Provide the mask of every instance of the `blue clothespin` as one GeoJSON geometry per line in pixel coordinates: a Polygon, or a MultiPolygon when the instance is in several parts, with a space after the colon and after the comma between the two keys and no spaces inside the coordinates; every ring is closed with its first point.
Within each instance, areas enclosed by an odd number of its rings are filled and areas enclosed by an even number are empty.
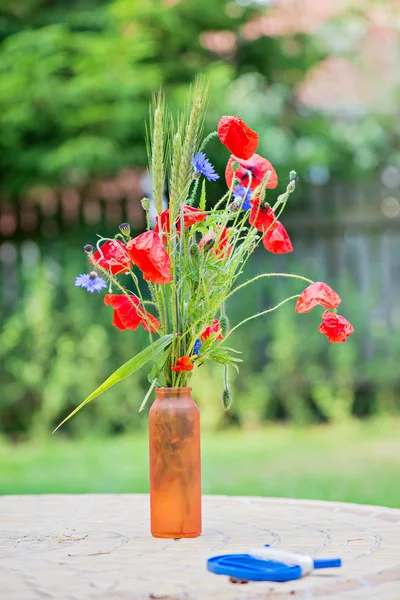
{"type": "Polygon", "coordinates": [[[251,550],[246,554],[235,554],[212,557],[207,562],[207,569],[216,574],[225,575],[235,580],[248,581],[271,581],[280,582],[298,579],[311,573],[314,569],[331,568],[341,567],[342,563],[340,558],[326,559],[312,559],[311,556],[280,550],[266,546],[262,548],[251,550]]]}

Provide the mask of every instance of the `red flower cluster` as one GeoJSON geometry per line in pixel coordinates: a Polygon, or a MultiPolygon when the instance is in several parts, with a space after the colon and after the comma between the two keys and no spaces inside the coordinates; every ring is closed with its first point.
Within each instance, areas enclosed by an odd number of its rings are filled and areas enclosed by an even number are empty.
{"type": "Polygon", "coordinates": [[[172,279],[171,272],[170,257],[166,251],[158,233],[154,231],[147,231],[128,242],[126,247],[128,253],[132,260],[139,268],[143,273],[143,278],[155,284],[163,284],[170,283],[172,279]]]}
{"type": "Polygon", "coordinates": [[[218,319],[214,319],[212,325],[208,327],[201,333],[200,338],[201,342],[204,342],[212,335],[218,334],[215,337],[214,341],[220,340],[224,339],[223,338],[220,326],[219,321],[218,319]]]}
{"type": "Polygon", "coordinates": [[[252,206],[249,217],[249,223],[255,227],[259,231],[263,232],[263,244],[266,250],[276,254],[285,254],[293,251],[293,247],[286,229],[280,221],[276,220],[276,216],[270,206],[263,206],[258,197],[250,200],[252,206]]]}
{"type": "Polygon", "coordinates": [[[319,332],[327,336],[328,340],[333,343],[345,342],[347,338],[354,332],[354,329],[350,322],[342,316],[328,311],[325,311],[322,316],[322,322],[319,328],[319,332]]]}
{"type": "Polygon", "coordinates": [[[191,362],[191,357],[190,357],[186,355],[185,356],[178,358],[176,363],[171,368],[171,370],[176,372],[185,371],[191,371],[194,369],[194,365],[191,362]]]}
{"type": "MultiPolygon", "coordinates": [[[[317,306],[322,306],[326,308],[335,309],[341,302],[341,298],[330,286],[323,282],[314,282],[307,287],[300,295],[297,301],[295,309],[296,313],[307,313],[317,306]]],[[[340,315],[326,310],[322,316],[322,322],[319,328],[319,332],[327,336],[328,340],[333,343],[344,342],[354,331],[354,329],[347,319],[340,315]]]]}
{"type": "MultiPolygon", "coordinates": [[[[188,205],[182,205],[183,212],[184,228],[186,229],[191,226],[197,222],[203,221],[208,216],[204,212],[198,209],[188,205]]],[[[155,232],[160,232],[160,222],[161,224],[161,229],[163,232],[170,233],[170,212],[168,208],[162,212],[157,220],[155,228],[155,232]]],[[[176,219],[175,223],[177,231],[180,235],[181,222],[180,215],[176,219]]]]}
{"type": "Polygon", "coordinates": [[[128,297],[123,294],[106,294],[104,298],[104,302],[106,306],[112,306],[114,310],[112,325],[116,326],[119,330],[136,330],[141,324],[145,330],[154,333],[160,326],[159,321],[142,307],[139,300],[136,296],[132,295],[128,297]]]}
{"type": "Polygon", "coordinates": [[[227,257],[231,255],[232,251],[232,247],[229,243],[229,229],[223,227],[221,234],[219,229],[203,236],[198,245],[199,249],[202,250],[205,248],[216,255],[218,258],[227,257]],[[216,244],[213,242],[217,240],[216,244]]]}
{"type": "Polygon", "coordinates": [[[89,258],[89,262],[94,265],[98,265],[104,269],[110,272],[114,275],[125,273],[132,267],[132,261],[127,253],[125,244],[119,240],[115,240],[113,241],[107,241],[89,258]]]}
{"type": "Polygon", "coordinates": [[[255,153],[258,143],[258,134],[249,128],[243,120],[235,116],[223,116],[220,120],[218,126],[218,136],[221,142],[228,148],[230,152],[234,154],[239,158],[247,160],[255,153]]]}
{"type": "Polygon", "coordinates": [[[225,177],[228,188],[232,186],[233,176],[240,180],[239,186],[240,185],[247,187],[249,182],[249,176],[248,171],[250,171],[252,175],[250,189],[254,189],[261,184],[264,177],[267,171],[272,171],[267,186],[268,189],[275,189],[278,184],[278,177],[274,168],[270,162],[265,158],[255,153],[252,157],[247,160],[240,160],[236,155],[232,155],[228,161],[225,172],[225,177]],[[232,169],[232,162],[238,162],[240,166],[239,170],[234,173],[232,169]]]}

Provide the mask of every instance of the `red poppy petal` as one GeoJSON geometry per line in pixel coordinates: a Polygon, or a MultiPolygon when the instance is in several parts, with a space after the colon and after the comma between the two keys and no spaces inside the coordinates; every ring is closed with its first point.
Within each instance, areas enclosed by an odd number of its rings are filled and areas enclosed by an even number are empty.
{"type": "Polygon", "coordinates": [[[189,371],[193,370],[194,366],[191,362],[191,358],[189,356],[185,355],[185,356],[178,358],[175,365],[173,365],[170,369],[176,372],[185,371],[189,371]]]}
{"type": "Polygon", "coordinates": [[[150,332],[153,333],[158,329],[160,328],[160,324],[159,320],[148,312],[144,310],[145,314],[141,320],[142,325],[145,330],[150,332]]]}
{"type": "Polygon", "coordinates": [[[254,189],[262,183],[263,178],[267,171],[271,171],[270,178],[266,187],[269,189],[275,189],[278,184],[278,177],[274,168],[268,160],[257,154],[255,154],[247,160],[242,160],[233,154],[229,160],[226,167],[225,174],[226,183],[229,189],[231,186],[234,174],[231,166],[233,162],[238,162],[240,166],[239,170],[235,173],[235,177],[240,180],[240,185],[247,187],[249,183],[248,169],[252,174],[250,189],[254,189]]]}
{"type": "Polygon", "coordinates": [[[347,337],[354,333],[354,329],[350,322],[342,316],[328,311],[325,311],[322,316],[322,322],[319,328],[319,332],[327,336],[328,340],[333,343],[341,343],[346,341],[347,337]]]}
{"type": "Polygon", "coordinates": [[[263,244],[265,249],[275,254],[284,254],[289,253],[293,251],[293,247],[290,240],[286,230],[280,221],[276,221],[266,232],[263,237],[263,244]]]}
{"type": "Polygon", "coordinates": [[[161,224],[161,230],[168,233],[170,232],[169,211],[169,209],[165,209],[159,216],[156,220],[155,231],[158,232],[160,231],[160,222],[161,224]]]}
{"type": "Polygon", "coordinates": [[[155,284],[165,284],[171,282],[172,278],[171,275],[170,258],[163,245],[158,233],[154,231],[148,231],[141,234],[129,242],[128,241],[127,250],[133,261],[143,273],[143,278],[155,284]]]}
{"type": "Polygon", "coordinates": [[[234,154],[239,158],[248,159],[255,153],[258,143],[258,134],[248,127],[243,120],[235,116],[223,116],[220,120],[218,126],[218,135],[221,142],[234,154]]]}
{"type": "Polygon", "coordinates": [[[315,306],[321,306],[332,309],[336,308],[341,302],[341,298],[330,286],[323,282],[314,282],[307,287],[300,295],[297,301],[295,309],[296,313],[306,313],[311,311],[315,306]]]}
{"type": "MultiPolygon", "coordinates": [[[[191,226],[197,222],[203,221],[207,216],[207,214],[197,208],[187,205],[183,205],[184,223],[184,228],[186,229],[191,226]]],[[[170,224],[169,209],[165,209],[160,215],[156,222],[155,229],[156,233],[160,231],[160,222],[162,231],[169,233],[170,231],[170,224]]],[[[178,216],[175,222],[176,228],[178,233],[180,233],[180,217],[178,216]]]]}
{"type": "Polygon", "coordinates": [[[126,273],[132,264],[129,256],[126,251],[126,246],[122,241],[118,240],[107,241],[89,258],[89,262],[94,265],[98,265],[115,275],[119,274],[126,273]]]}
{"type": "Polygon", "coordinates": [[[215,339],[214,341],[218,340],[222,340],[223,338],[220,328],[219,320],[215,318],[211,326],[207,327],[199,336],[201,341],[203,342],[206,340],[213,334],[219,333],[219,334],[215,339]]]}
{"type": "Polygon", "coordinates": [[[261,207],[259,198],[255,198],[250,201],[252,206],[249,217],[249,223],[255,227],[259,231],[265,232],[269,229],[272,224],[277,219],[271,207],[269,206],[265,208],[261,207]]]}
{"type": "Polygon", "coordinates": [[[112,306],[114,310],[114,314],[112,324],[121,330],[136,330],[139,326],[141,322],[141,318],[138,314],[137,308],[140,304],[139,300],[134,296],[130,296],[129,299],[123,294],[106,294],[104,297],[104,302],[106,306],[112,306]]]}

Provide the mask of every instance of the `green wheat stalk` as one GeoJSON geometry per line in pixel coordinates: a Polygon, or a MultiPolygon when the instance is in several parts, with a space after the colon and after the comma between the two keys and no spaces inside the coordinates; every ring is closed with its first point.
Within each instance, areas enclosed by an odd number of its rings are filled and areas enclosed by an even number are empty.
{"type": "MultiPolygon", "coordinates": [[[[198,77],[195,82],[193,89],[191,109],[187,118],[187,123],[184,132],[184,138],[179,169],[179,177],[177,185],[177,199],[178,203],[185,201],[188,195],[191,184],[193,180],[193,169],[191,162],[198,147],[203,128],[205,112],[207,104],[208,88],[208,84],[203,77],[198,77]]],[[[177,212],[174,205],[173,212],[177,212]]]]}
{"type": "Polygon", "coordinates": [[[160,91],[157,96],[153,98],[152,107],[150,114],[149,124],[146,128],[146,143],[149,161],[152,184],[152,195],[156,210],[160,214],[163,208],[163,199],[165,184],[165,136],[164,132],[165,128],[165,99],[163,93],[160,91]]]}

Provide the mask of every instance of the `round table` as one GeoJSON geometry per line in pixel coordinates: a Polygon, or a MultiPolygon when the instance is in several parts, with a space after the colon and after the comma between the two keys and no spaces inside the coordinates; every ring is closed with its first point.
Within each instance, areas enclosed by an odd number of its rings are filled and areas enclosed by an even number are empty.
{"type": "Polygon", "coordinates": [[[203,535],[197,539],[177,540],[153,539],[149,533],[149,500],[147,495],[46,495],[42,496],[0,496],[0,600],[35,600],[39,599],[82,600],[196,600],[301,600],[317,599],[336,600],[399,600],[400,594],[400,510],[342,503],[251,497],[205,496],[203,500],[204,524],[203,535]],[[238,553],[265,544],[288,550],[307,553],[314,557],[342,557],[343,568],[322,570],[296,581],[282,583],[260,582],[234,584],[226,577],[207,573],[206,558],[219,554],[238,553]]]}

